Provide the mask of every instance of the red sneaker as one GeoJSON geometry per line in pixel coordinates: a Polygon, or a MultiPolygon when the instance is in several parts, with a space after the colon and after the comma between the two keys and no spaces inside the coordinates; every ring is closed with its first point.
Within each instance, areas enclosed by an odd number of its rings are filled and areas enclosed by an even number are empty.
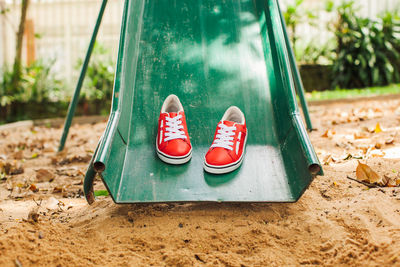
{"type": "Polygon", "coordinates": [[[156,143],[157,153],[159,158],[166,163],[178,165],[179,164],[183,164],[189,161],[192,155],[192,147],[189,138],[183,106],[176,95],[169,95],[163,103],[159,119],[158,128],[158,133],[156,143]]]}
{"type": "Polygon", "coordinates": [[[247,129],[244,115],[240,109],[234,106],[228,109],[219,123],[216,130],[213,143],[205,156],[204,168],[207,172],[215,174],[222,174],[230,172],[238,168],[242,163],[247,137],[247,129]]]}

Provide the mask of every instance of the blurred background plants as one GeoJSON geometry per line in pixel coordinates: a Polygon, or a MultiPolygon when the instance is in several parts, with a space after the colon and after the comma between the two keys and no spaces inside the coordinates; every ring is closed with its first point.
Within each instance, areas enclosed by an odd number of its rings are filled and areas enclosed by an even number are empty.
{"type": "MultiPolygon", "coordinates": [[[[98,100],[111,99],[112,95],[112,91],[114,80],[114,63],[110,55],[110,51],[98,42],[97,41],[94,47],[91,61],[88,67],[87,73],[83,87],[81,97],[89,101],[92,100],[98,100]]],[[[81,58],[76,67],[78,71],[83,63],[83,61],[81,58]]]]}
{"type": "Polygon", "coordinates": [[[336,41],[336,57],[333,63],[333,82],[332,87],[351,88],[361,88],[371,86],[381,86],[400,82],[400,19],[398,13],[393,13],[387,12],[381,15],[375,20],[370,19],[357,16],[357,12],[358,8],[354,1],[346,1],[336,6],[331,0],[327,11],[336,11],[338,15],[337,20],[330,24],[330,28],[335,35],[336,41]]]}
{"type": "MultiPolygon", "coordinates": [[[[107,115],[109,111],[111,103],[114,80],[114,63],[110,55],[110,51],[98,42],[96,42],[94,48],[90,64],[89,64],[86,76],[82,89],[81,98],[81,102],[83,102],[83,112],[85,115],[90,114],[98,114],[107,115]]],[[[82,58],[77,63],[76,69],[79,70],[83,62],[82,58]]]]}
{"type": "Polygon", "coordinates": [[[49,104],[58,102],[62,100],[65,89],[63,81],[55,77],[51,70],[53,62],[35,61],[31,66],[21,66],[19,81],[17,87],[14,86],[13,81],[13,77],[14,73],[5,65],[0,71],[0,105],[1,109],[0,116],[0,121],[6,122],[11,121],[25,119],[34,116],[38,118],[45,117],[54,112],[49,104]],[[23,108],[28,106],[33,108],[28,113],[23,108]],[[47,112],[46,107],[50,108],[47,112]]]}
{"type": "Polygon", "coordinates": [[[311,10],[308,10],[303,4],[305,0],[292,0],[287,6],[283,14],[292,45],[294,49],[294,52],[296,56],[298,55],[297,42],[299,38],[297,30],[298,25],[305,23],[307,23],[311,25],[315,25],[317,17],[315,13],[311,10]]]}
{"type": "MultiPolygon", "coordinates": [[[[400,82],[400,10],[394,10],[381,14],[377,17],[369,18],[361,16],[356,2],[352,0],[337,1],[329,0],[320,3],[319,8],[311,9],[305,0],[286,0],[287,5],[283,12],[284,17],[306,89],[310,92],[314,90],[322,90],[342,88],[359,88],[383,86],[400,82]],[[301,35],[299,29],[300,25],[309,27],[313,33],[317,32],[316,36],[301,35]]],[[[15,63],[22,62],[17,57],[13,65],[0,66],[0,123],[8,122],[25,119],[56,117],[61,117],[65,115],[77,76],[68,83],[62,77],[60,67],[56,68],[56,58],[47,61],[41,60],[35,61],[28,66],[21,64],[17,69],[15,63]]],[[[110,50],[100,43],[96,43],[84,83],[77,113],[79,115],[108,114],[111,103],[115,69],[110,50]]],[[[392,86],[384,90],[364,90],[368,92],[391,92],[396,91],[398,87],[392,86]]],[[[6,16],[11,12],[7,9],[0,9],[0,16],[6,16]]],[[[21,42],[22,29],[15,27],[17,36],[21,42]]],[[[81,59],[76,63],[75,71],[79,72],[82,63],[81,59]]],[[[35,39],[41,35],[35,32],[35,39]]],[[[28,0],[23,1],[28,4],[28,0]]]]}

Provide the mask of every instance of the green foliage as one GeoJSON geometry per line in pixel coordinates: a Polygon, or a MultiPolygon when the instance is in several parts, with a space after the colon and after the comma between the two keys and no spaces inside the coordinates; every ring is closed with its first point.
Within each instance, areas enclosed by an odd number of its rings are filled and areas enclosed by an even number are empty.
{"type": "Polygon", "coordinates": [[[12,85],[12,79],[13,73],[5,65],[0,72],[0,106],[3,107],[11,104],[14,102],[24,103],[33,102],[39,102],[56,101],[60,100],[60,93],[63,88],[63,84],[61,80],[55,78],[51,71],[54,61],[50,62],[36,61],[30,66],[23,67],[21,75],[21,79],[18,84],[18,88],[14,88],[12,85]]]}
{"type": "Polygon", "coordinates": [[[283,13],[286,25],[289,31],[290,37],[295,54],[297,54],[297,48],[296,46],[298,38],[296,29],[298,25],[304,23],[308,23],[313,26],[317,17],[314,12],[303,8],[303,4],[304,0],[292,0],[283,13]]]}
{"type": "MultiPolygon", "coordinates": [[[[13,86],[12,79],[14,71],[6,66],[0,67],[0,123],[26,119],[34,119],[65,116],[69,102],[69,97],[64,81],[57,79],[52,70],[55,61],[47,62],[41,61],[37,61],[29,67],[23,66],[21,73],[21,78],[17,87],[13,86]]],[[[97,43],[88,69],[76,115],[107,114],[111,103],[114,73],[113,63],[109,55],[109,51],[97,43]]]]}
{"type": "MultiPolygon", "coordinates": [[[[82,97],[88,100],[111,100],[112,96],[112,92],[114,80],[114,64],[110,56],[110,53],[108,49],[96,42],[88,69],[83,88],[82,89],[82,97]]],[[[79,68],[82,64],[82,60],[81,59],[78,64],[79,68]]]]}
{"type": "Polygon", "coordinates": [[[10,9],[5,7],[4,8],[0,8],[0,15],[4,15],[9,12],[10,12],[10,9]]]}
{"type": "Polygon", "coordinates": [[[107,190],[96,190],[95,192],[94,190],[94,194],[96,197],[103,196],[109,196],[109,194],[107,190]]]}
{"type": "MultiPolygon", "coordinates": [[[[376,20],[372,20],[368,18],[362,18],[357,15],[357,8],[353,1],[346,1],[336,7],[338,14],[338,20],[334,23],[332,28],[337,40],[337,57],[334,62],[333,71],[334,77],[333,87],[338,86],[344,88],[359,88],[371,86],[381,86],[400,82],[400,42],[399,38],[400,32],[400,18],[391,13],[387,13],[381,16],[376,20]]],[[[333,8],[330,3],[327,8],[333,8]]]]}
{"type": "Polygon", "coordinates": [[[298,45],[296,51],[297,51],[296,60],[302,64],[311,64],[316,65],[321,64],[328,65],[332,64],[335,57],[335,46],[334,42],[329,41],[322,45],[319,45],[318,41],[315,38],[308,43],[304,46],[298,45]]]}
{"type": "Polygon", "coordinates": [[[312,27],[316,28],[319,10],[317,9],[313,10],[309,10],[307,5],[303,4],[304,0],[290,0],[290,2],[286,9],[283,13],[288,32],[297,61],[303,64],[330,64],[333,58],[332,53],[332,43],[329,39],[324,45],[320,45],[319,35],[306,42],[305,44],[304,40],[300,42],[298,41],[302,38],[298,36],[297,27],[302,24],[307,24],[312,27]]]}
{"type": "Polygon", "coordinates": [[[5,66],[0,70],[0,123],[16,121],[17,120],[45,118],[63,115],[68,105],[63,100],[62,92],[64,87],[63,82],[55,77],[51,70],[53,62],[46,62],[38,61],[28,67],[23,67],[21,73],[21,77],[17,87],[14,87],[12,82],[13,72],[5,66]]]}
{"type": "Polygon", "coordinates": [[[10,72],[7,68],[3,67],[0,71],[0,107],[3,107],[13,102],[13,97],[11,93],[9,92],[11,88],[10,87],[12,76],[12,72],[10,72]]]}
{"type": "Polygon", "coordinates": [[[307,93],[307,100],[311,101],[320,100],[333,100],[353,98],[366,97],[397,94],[400,92],[400,84],[389,85],[391,86],[379,87],[374,87],[358,89],[337,89],[319,92],[314,90],[312,93],[307,93]]]}

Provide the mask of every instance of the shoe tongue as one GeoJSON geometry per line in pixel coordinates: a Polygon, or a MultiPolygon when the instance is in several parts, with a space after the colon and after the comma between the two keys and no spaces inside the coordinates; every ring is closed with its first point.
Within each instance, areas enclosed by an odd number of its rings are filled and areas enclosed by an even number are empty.
{"type": "Polygon", "coordinates": [[[234,126],[235,122],[229,121],[222,121],[223,124],[229,127],[230,127],[234,126]]]}

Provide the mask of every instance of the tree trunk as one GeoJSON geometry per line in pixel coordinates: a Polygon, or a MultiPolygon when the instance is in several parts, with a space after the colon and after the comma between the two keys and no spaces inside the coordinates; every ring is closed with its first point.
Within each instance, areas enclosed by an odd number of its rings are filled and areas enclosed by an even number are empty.
{"type": "Polygon", "coordinates": [[[22,55],[23,38],[25,29],[25,26],[26,16],[30,0],[22,0],[21,9],[21,16],[18,31],[16,37],[16,52],[13,69],[12,84],[13,91],[14,90],[18,90],[21,75],[22,55]]]}

